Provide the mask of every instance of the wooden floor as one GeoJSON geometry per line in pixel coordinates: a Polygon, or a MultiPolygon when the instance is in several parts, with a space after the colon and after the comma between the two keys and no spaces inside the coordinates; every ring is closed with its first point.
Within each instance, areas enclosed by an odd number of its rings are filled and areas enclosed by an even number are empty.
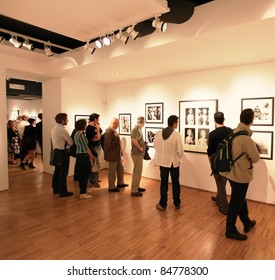
{"type": "MultiPolygon", "coordinates": [[[[159,198],[159,181],[146,178],[142,178],[142,187],[147,188],[143,197],[131,197],[129,187],[119,193],[109,193],[107,187],[107,170],[101,171],[102,189],[92,189],[93,198],[89,200],[79,200],[78,195],[79,191],[78,184],[73,182],[72,176],[68,178],[69,190],[74,192],[75,196],[62,198],[52,194],[51,183],[51,175],[43,173],[39,159],[36,159],[37,169],[22,171],[16,166],[9,166],[10,190],[0,192],[0,260],[46,260],[50,259],[79,260],[98,259],[158,260],[167,259],[171,260],[190,259],[204,260],[245,259],[249,260],[262,259],[275,259],[275,206],[249,201],[250,216],[258,221],[257,225],[249,234],[248,241],[237,241],[224,238],[225,226],[225,217],[217,209],[210,199],[212,193],[189,188],[182,187],[182,209],[176,210],[171,201],[171,192],[166,212],[161,212],[156,209],[155,205],[159,198]]],[[[131,175],[125,174],[125,182],[130,183],[131,175]]],[[[243,231],[242,225],[238,222],[239,231],[243,231]]]]}

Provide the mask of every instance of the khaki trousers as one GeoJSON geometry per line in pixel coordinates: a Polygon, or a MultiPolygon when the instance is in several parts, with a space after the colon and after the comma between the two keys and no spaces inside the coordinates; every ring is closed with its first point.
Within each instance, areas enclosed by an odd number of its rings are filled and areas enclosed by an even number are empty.
{"type": "Polygon", "coordinates": [[[116,176],[117,178],[117,185],[124,184],[124,168],[120,159],[118,162],[109,162],[109,166],[108,179],[109,189],[113,189],[116,188],[115,181],[116,183],[116,176]]]}
{"type": "Polygon", "coordinates": [[[131,188],[131,192],[134,193],[138,192],[138,188],[140,187],[140,184],[143,167],[143,156],[131,155],[133,162],[134,165],[132,179],[131,188]]]}

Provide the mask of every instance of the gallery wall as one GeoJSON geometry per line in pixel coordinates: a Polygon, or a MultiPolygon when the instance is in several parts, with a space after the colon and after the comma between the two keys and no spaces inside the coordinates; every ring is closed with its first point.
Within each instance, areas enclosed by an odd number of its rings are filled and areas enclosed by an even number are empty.
{"type": "MultiPolygon", "coordinates": [[[[275,97],[275,82],[274,78],[275,62],[268,63],[257,64],[204,71],[175,75],[159,78],[113,85],[107,87],[106,119],[109,119],[122,113],[130,113],[132,120],[132,128],[135,124],[136,118],[141,115],[145,116],[145,103],[163,103],[164,109],[163,124],[151,124],[146,123],[143,130],[143,134],[146,127],[150,127],[159,128],[167,126],[167,118],[173,114],[179,115],[179,101],[197,101],[218,99],[218,109],[224,112],[225,116],[225,125],[235,128],[239,122],[239,117],[241,110],[241,99],[248,98],[254,98],[275,97]]],[[[206,153],[185,152],[183,163],[181,167],[180,183],[186,186],[211,191],[216,191],[214,180],[210,175],[211,171],[206,153]]],[[[275,176],[273,170],[275,170],[275,165],[274,160],[261,159],[259,163],[255,164],[254,177],[248,192],[248,198],[258,201],[275,204],[275,176]]],[[[133,166],[130,154],[130,147],[131,145],[129,136],[121,136],[124,147],[124,157],[126,165],[126,172],[131,173],[133,166]]],[[[144,162],[143,176],[156,179],[159,179],[159,169],[154,164],[153,160],[144,162]]],[[[273,117],[273,126],[253,126],[251,130],[274,132],[274,115],[273,117]]],[[[154,149],[150,148],[149,152],[152,158],[154,157],[154,149]]],[[[272,147],[274,154],[274,140],[272,147]]],[[[229,186],[227,186],[229,194],[229,186]]]]}

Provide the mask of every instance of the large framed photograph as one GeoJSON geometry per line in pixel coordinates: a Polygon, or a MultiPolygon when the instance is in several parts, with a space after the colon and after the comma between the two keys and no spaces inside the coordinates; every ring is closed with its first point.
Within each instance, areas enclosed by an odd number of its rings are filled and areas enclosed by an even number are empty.
{"type": "Polygon", "coordinates": [[[215,129],[214,115],[218,108],[218,101],[216,98],[211,100],[205,100],[183,101],[179,101],[179,130],[182,136],[185,151],[188,152],[206,153],[208,146],[208,138],[210,131],[215,129]]]}
{"type": "Polygon", "coordinates": [[[81,119],[86,119],[87,121],[87,125],[89,122],[89,115],[75,115],[75,122],[81,119]]]}
{"type": "Polygon", "coordinates": [[[262,98],[245,98],[241,99],[241,106],[242,110],[247,108],[251,108],[254,112],[255,116],[254,119],[253,126],[273,126],[274,118],[274,97],[266,97],[262,98]]]}
{"type": "Polygon", "coordinates": [[[17,120],[17,119],[19,115],[19,110],[11,110],[11,120],[17,120]]]}
{"type": "Polygon", "coordinates": [[[145,140],[148,144],[149,147],[153,147],[155,136],[157,132],[161,129],[163,128],[157,127],[145,127],[145,140]]]}
{"type": "Polygon", "coordinates": [[[123,113],[119,114],[119,134],[122,135],[130,135],[131,131],[131,114],[129,113],[123,113]]]}
{"type": "Polygon", "coordinates": [[[272,160],[273,158],[273,132],[271,131],[253,131],[253,133],[251,137],[252,139],[256,144],[258,148],[260,154],[260,158],[265,159],[272,160]]]}
{"type": "Polygon", "coordinates": [[[163,119],[164,105],[163,103],[145,103],[145,122],[148,123],[157,123],[161,124],[163,123],[163,119]]]}

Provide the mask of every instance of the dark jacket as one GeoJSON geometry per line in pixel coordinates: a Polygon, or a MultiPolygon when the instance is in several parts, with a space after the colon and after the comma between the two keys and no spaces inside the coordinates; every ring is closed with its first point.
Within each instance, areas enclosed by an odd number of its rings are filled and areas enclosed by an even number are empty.
{"type": "Polygon", "coordinates": [[[107,161],[119,161],[121,158],[121,153],[122,155],[121,148],[119,134],[116,132],[110,127],[109,126],[106,130],[104,138],[104,159],[107,161]]]}

